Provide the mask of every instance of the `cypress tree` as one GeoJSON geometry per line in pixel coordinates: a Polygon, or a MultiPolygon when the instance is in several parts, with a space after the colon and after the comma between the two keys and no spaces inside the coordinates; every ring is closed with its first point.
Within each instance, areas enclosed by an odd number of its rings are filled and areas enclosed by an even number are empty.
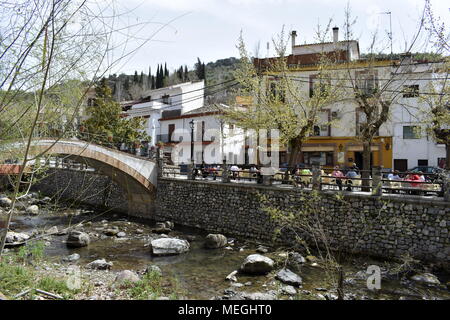
{"type": "Polygon", "coordinates": [[[141,73],[139,79],[139,84],[141,88],[143,88],[144,82],[144,74],[141,70],[141,73]]]}
{"type": "Polygon", "coordinates": [[[153,89],[152,84],[152,77],[151,72],[151,68],[149,65],[149,71],[147,81],[147,87],[153,89]]]}
{"type": "Polygon", "coordinates": [[[136,70],[133,77],[133,83],[136,84],[138,83],[139,79],[138,78],[138,74],[136,70]]]}
{"type": "Polygon", "coordinates": [[[184,70],[184,80],[186,83],[189,79],[189,77],[187,65],[185,65],[184,70]]]}

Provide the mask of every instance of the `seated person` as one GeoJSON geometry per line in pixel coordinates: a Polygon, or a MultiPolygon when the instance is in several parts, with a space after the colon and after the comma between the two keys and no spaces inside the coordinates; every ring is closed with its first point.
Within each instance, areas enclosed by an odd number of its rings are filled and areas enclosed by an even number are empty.
{"type": "Polygon", "coordinates": [[[349,180],[347,181],[348,187],[347,186],[347,191],[352,191],[351,186],[353,183],[351,179],[353,179],[357,177],[358,175],[358,174],[353,166],[352,168],[349,169],[349,170],[345,176],[347,178],[351,180],[349,180]]]}
{"type": "Polygon", "coordinates": [[[345,177],[343,173],[338,169],[340,169],[339,166],[335,166],[333,171],[331,175],[332,176],[336,178],[336,183],[338,186],[340,191],[341,189],[342,191],[342,178],[344,178],[345,177]]]}
{"type": "Polygon", "coordinates": [[[232,165],[230,169],[232,172],[232,178],[235,179],[239,177],[239,173],[240,169],[237,165],[232,165]]]}

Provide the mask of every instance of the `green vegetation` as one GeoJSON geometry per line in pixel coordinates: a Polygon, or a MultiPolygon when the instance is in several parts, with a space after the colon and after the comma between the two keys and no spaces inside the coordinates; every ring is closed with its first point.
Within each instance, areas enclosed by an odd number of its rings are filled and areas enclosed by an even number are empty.
{"type": "MultiPolygon", "coordinates": [[[[41,242],[37,242],[23,247],[16,253],[12,253],[4,257],[0,262],[0,292],[7,296],[9,299],[13,299],[18,294],[28,289],[38,289],[62,296],[65,299],[72,299],[77,292],[68,288],[65,279],[60,279],[40,274],[35,270],[34,265],[43,260],[44,244],[41,242]]],[[[29,299],[35,293],[31,290],[30,293],[22,297],[29,299]]]]}
{"type": "Polygon", "coordinates": [[[105,78],[100,83],[96,88],[96,96],[93,105],[87,107],[86,111],[89,118],[82,123],[81,136],[83,140],[89,141],[108,146],[118,146],[122,143],[126,143],[132,145],[144,140],[149,141],[150,137],[148,137],[144,130],[144,125],[145,119],[139,118],[122,118],[122,110],[118,102],[113,99],[111,90],[107,84],[105,78]]]}
{"type": "MultiPolygon", "coordinates": [[[[442,54],[431,52],[425,52],[421,53],[419,52],[415,52],[417,53],[412,53],[411,56],[414,61],[425,62],[436,62],[441,61],[445,58],[442,54]]],[[[394,60],[398,60],[402,59],[402,55],[400,54],[372,53],[368,53],[370,54],[361,54],[361,58],[365,59],[376,60],[387,60],[391,59],[394,60]]]]}
{"type": "Polygon", "coordinates": [[[178,292],[178,285],[176,280],[164,279],[159,272],[151,271],[143,276],[143,277],[139,282],[133,283],[126,283],[122,286],[125,287],[130,298],[136,300],[153,300],[163,296],[168,297],[171,299],[178,299],[177,290],[178,292]]]}

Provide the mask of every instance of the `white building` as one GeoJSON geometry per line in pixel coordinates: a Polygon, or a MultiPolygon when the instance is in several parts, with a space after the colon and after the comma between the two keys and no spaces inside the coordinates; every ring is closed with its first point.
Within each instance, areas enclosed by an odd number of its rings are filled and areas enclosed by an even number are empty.
{"type": "Polygon", "coordinates": [[[191,134],[193,137],[193,158],[195,163],[220,164],[225,159],[230,163],[245,163],[248,156],[248,149],[244,131],[231,125],[226,123],[220,116],[222,110],[228,106],[221,104],[219,105],[210,105],[192,110],[183,114],[165,113],[163,117],[159,119],[160,125],[160,132],[159,141],[163,143],[163,148],[165,156],[170,157],[174,163],[186,164],[190,162],[191,156],[191,134]]]}
{"type": "Polygon", "coordinates": [[[146,133],[151,137],[150,146],[154,146],[158,141],[158,137],[160,134],[160,124],[158,120],[161,118],[163,112],[173,112],[176,114],[183,114],[192,110],[202,107],[204,102],[204,81],[189,82],[158,89],[148,91],[143,94],[144,98],[136,102],[123,102],[122,105],[127,110],[123,113],[129,117],[142,117],[147,119],[145,126],[146,133]]]}
{"type": "MultiPolygon", "coordinates": [[[[291,79],[295,79],[298,92],[306,99],[314,94],[314,89],[319,86],[318,77],[319,71],[317,67],[320,53],[333,58],[338,65],[334,67],[335,79],[330,80],[332,85],[340,86],[349,94],[341,100],[323,108],[313,134],[302,146],[302,152],[297,162],[309,164],[317,160],[323,165],[332,167],[337,164],[347,166],[355,162],[362,168],[362,143],[358,138],[361,123],[365,122],[365,116],[355,100],[351,80],[356,81],[360,89],[371,93],[385,87],[384,94],[393,100],[388,120],[380,128],[372,144],[372,165],[382,165],[386,168],[393,168],[403,171],[419,165],[437,166],[445,157],[445,146],[436,144],[426,133],[426,120],[424,116],[427,106],[420,100],[420,94],[426,94],[428,85],[435,75],[439,63],[412,61],[408,54],[396,60],[379,60],[371,61],[361,58],[357,41],[339,41],[339,28],[333,28],[333,42],[299,45],[295,44],[297,33],[292,31],[292,54],[286,57],[291,79]],[[416,126],[421,128],[421,135],[412,134],[416,126]],[[345,67],[347,61],[350,67],[345,67]]],[[[254,59],[254,64],[265,76],[264,86],[276,95],[278,76],[265,70],[275,58],[254,59]]],[[[287,152],[281,152],[280,163],[287,162],[287,152]]]]}

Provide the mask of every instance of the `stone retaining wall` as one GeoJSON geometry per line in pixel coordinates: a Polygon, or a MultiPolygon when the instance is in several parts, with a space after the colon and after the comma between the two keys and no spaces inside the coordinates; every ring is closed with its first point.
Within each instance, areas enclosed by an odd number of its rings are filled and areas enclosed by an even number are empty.
{"type": "MultiPolygon", "coordinates": [[[[177,224],[201,228],[209,232],[216,232],[267,243],[271,241],[279,224],[269,214],[266,209],[270,207],[275,208],[282,212],[300,212],[310,205],[314,195],[310,192],[297,189],[252,185],[160,178],[158,182],[155,209],[145,214],[133,209],[133,196],[130,201],[125,191],[108,177],[99,174],[57,169],[50,169],[47,177],[34,185],[33,190],[52,196],[97,206],[104,206],[113,210],[154,220],[171,220],[177,224]]],[[[387,195],[376,197],[346,192],[338,199],[338,192],[320,192],[321,201],[317,211],[321,223],[332,245],[345,250],[386,257],[400,256],[407,253],[422,260],[437,261],[450,265],[450,246],[449,242],[450,228],[450,203],[411,196],[387,195]]],[[[289,229],[283,229],[279,241],[292,245],[293,234],[289,229]]],[[[308,235],[301,234],[307,240],[308,235]]]]}
{"type": "Polygon", "coordinates": [[[128,202],[125,191],[116,183],[107,176],[94,173],[88,172],[60,169],[50,169],[46,172],[46,176],[32,186],[32,191],[38,191],[45,195],[52,197],[54,199],[69,200],[75,203],[80,203],[95,206],[101,206],[119,212],[128,213],[128,202]]]}
{"type": "MultiPolygon", "coordinates": [[[[386,257],[400,256],[409,253],[414,257],[430,261],[438,261],[448,265],[450,258],[449,231],[450,202],[434,201],[412,196],[386,195],[379,197],[345,192],[339,199],[336,192],[326,191],[320,193],[321,201],[317,210],[321,223],[333,246],[341,248],[345,250],[386,257]]],[[[243,237],[267,243],[272,240],[277,224],[265,209],[269,207],[276,208],[283,212],[299,212],[312,202],[313,193],[307,191],[250,185],[227,184],[203,181],[192,181],[163,178],[158,181],[155,219],[171,220],[179,224],[201,228],[208,231],[243,237]]],[[[292,233],[286,228],[281,234],[281,241],[292,244],[292,233]]]]}

